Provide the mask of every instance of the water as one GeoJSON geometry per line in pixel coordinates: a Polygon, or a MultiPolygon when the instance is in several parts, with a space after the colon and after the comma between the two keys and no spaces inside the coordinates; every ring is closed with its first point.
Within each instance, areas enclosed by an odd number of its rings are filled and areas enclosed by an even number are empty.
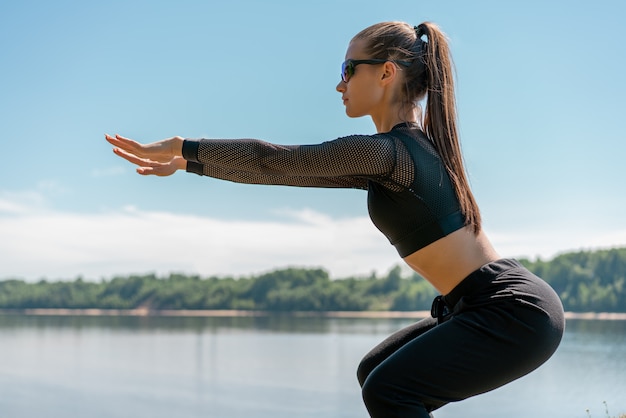
{"type": "MultiPolygon", "coordinates": [[[[248,318],[47,317],[0,316],[0,418],[85,418],[161,418],[274,418],[313,417],[346,418],[367,417],[354,372],[361,356],[391,332],[411,322],[407,319],[344,319],[271,317],[248,318]]],[[[437,410],[436,418],[542,417],[559,418],[587,418],[587,408],[593,418],[607,418],[603,401],[607,402],[612,417],[626,412],[626,321],[570,320],[562,345],[552,359],[536,372],[495,391],[437,410]]]]}

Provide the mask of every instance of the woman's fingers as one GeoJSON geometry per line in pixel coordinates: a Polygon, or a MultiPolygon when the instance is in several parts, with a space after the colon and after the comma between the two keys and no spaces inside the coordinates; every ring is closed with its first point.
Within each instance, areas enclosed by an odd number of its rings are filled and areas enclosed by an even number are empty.
{"type": "Polygon", "coordinates": [[[160,153],[158,152],[155,153],[157,150],[154,144],[141,144],[131,139],[123,137],[120,135],[116,135],[113,137],[109,135],[105,135],[105,139],[111,144],[120,149],[127,152],[129,154],[131,154],[141,158],[145,158],[153,160],[157,160],[160,158],[155,158],[151,155],[155,154],[158,157],[160,153]]]}
{"type": "Polygon", "coordinates": [[[137,172],[142,175],[147,175],[168,176],[174,173],[179,169],[185,169],[186,163],[182,156],[176,156],[171,145],[176,142],[181,143],[182,138],[176,137],[161,141],[149,144],[141,144],[133,140],[118,135],[112,136],[105,133],[105,138],[110,144],[114,146],[113,150],[115,154],[138,166],[137,172]]]}
{"type": "Polygon", "coordinates": [[[141,158],[120,148],[114,148],[113,151],[115,154],[138,166],[151,166],[154,164],[162,164],[149,159],[141,158]]]}
{"type": "Polygon", "coordinates": [[[119,135],[111,136],[105,133],[105,139],[114,146],[128,153],[140,158],[144,158],[148,160],[166,163],[178,156],[176,150],[174,149],[176,144],[178,144],[178,148],[182,148],[182,138],[176,137],[164,140],[146,144],[142,144],[131,139],[119,135]]]}
{"type": "Polygon", "coordinates": [[[114,153],[119,156],[136,165],[139,166],[136,170],[140,175],[147,175],[168,176],[176,172],[178,168],[178,159],[173,159],[172,161],[165,163],[154,161],[148,159],[140,158],[119,148],[115,148],[114,153]]]}
{"type": "Polygon", "coordinates": [[[143,167],[137,168],[137,173],[144,175],[169,176],[177,170],[169,164],[163,164],[159,166],[143,167]]]}
{"type": "Polygon", "coordinates": [[[121,137],[120,135],[116,135],[115,137],[105,134],[105,139],[111,144],[115,146],[130,152],[137,155],[141,148],[141,144],[127,138],[121,137]]]}

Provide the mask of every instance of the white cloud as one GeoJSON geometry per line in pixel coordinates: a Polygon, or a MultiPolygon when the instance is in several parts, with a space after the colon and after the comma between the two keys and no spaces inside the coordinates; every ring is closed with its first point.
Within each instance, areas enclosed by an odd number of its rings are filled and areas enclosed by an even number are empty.
{"type": "MultiPolygon", "coordinates": [[[[337,218],[310,210],[280,212],[286,222],[214,219],[207,217],[141,210],[134,207],[126,207],[117,212],[86,214],[56,212],[45,209],[45,200],[35,192],[9,196],[5,193],[0,196],[0,279],[14,277],[35,280],[42,278],[55,279],[72,279],[80,275],[90,279],[149,272],[164,274],[172,272],[196,273],[201,275],[238,276],[254,274],[286,266],[323,267],[335,278],[369,274],[373,271],[382,274],[401,262],[397,253],[367,217],[337,218]]],[[[533,230],[509,232],[487,231],[502,256],[549,258],[563,251],[619,246],[626,244],[626,230],[592,234],[572,229],[568,231],[533,230]]]]}
{"type": "Polygon", "coordinates": [[[34,191],[14,192],[0,191],[0,215],[5,214],[25,214],[40,210],[45,206],[46,200],[42,193],[34,191]]]}
{"type": "Polygon", "coordinates": [[[174,271],[209,275],[247,275],[287,266],[324,267],[335,277],[369,274],[373,270],[383,273],[399,261],[395,251],[366,218],[335,219],[310,211],[292,213],[288,223],[222,220],[195,216],[143,211],[131,207],[120,211],[95,214],[82,214],[38,212],[0,216],[0,278],[15,277],[33,280],[45,277],[50,279],[63,278],[70,279],[80,275],[95,279],[133,273],[156,272],[162,275],[174,271]]]}
{"type": "Polygon", "coordinates": [[[523,231],[505,232],[499,231],[493,232],[487,231],[487,233],[502,256],[535,259],[539,257],[545,260],[552,258],[561,253],[585,250],[594,250],[626,246],[626,229],[608,232],[588,230],[584,230],[580,228],[558,229],[544,229],[538,227],[523,231]]]}
{"type": "Polygon", "coordinates": [[[37,183],[37,190],[45,195],[58,196],[67,194],[70,190],[64,185],[55,180],[51,179],[43,179],[37,183]]]}

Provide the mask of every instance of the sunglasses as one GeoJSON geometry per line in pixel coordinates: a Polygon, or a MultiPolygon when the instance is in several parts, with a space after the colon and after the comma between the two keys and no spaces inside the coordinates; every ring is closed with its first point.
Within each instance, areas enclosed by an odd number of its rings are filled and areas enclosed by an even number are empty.
{"type": "Polygon", "coordinates": [[[381,59],[374,59],[358,60],[348,59],[342,63],[341,72],[341,78],[343,82],[347,83],[352,76],[354,75],[356,66],[360,64],[370,64],[368,65],[382,64],[390,61],[403,66],[407,67],[411,65],[411,63],[406,61],[396,61],[381,59]]]}

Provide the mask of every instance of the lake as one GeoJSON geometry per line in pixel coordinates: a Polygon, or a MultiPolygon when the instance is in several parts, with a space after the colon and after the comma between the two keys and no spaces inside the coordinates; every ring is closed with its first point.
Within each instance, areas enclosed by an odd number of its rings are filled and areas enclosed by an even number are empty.
{"type": "MultiPolygon", "coordinates": [[[[362,355],[393,331],[414,321],[410,319],[320,318],[280,316],[254,317],[95,317],[0,315],[0,418],[139,418],[280,418],[311,417],[346,418],[367,417],[354,372],[362,355]]],[[[459,403],[446,406],[435,412],[436,418],[502,418],[589,418],[606,418],[605,401],[612,417],[626,412],[626,321],[569,320],[563,342],[556,354],[539,370],[500,389],[459,403]]]]}

